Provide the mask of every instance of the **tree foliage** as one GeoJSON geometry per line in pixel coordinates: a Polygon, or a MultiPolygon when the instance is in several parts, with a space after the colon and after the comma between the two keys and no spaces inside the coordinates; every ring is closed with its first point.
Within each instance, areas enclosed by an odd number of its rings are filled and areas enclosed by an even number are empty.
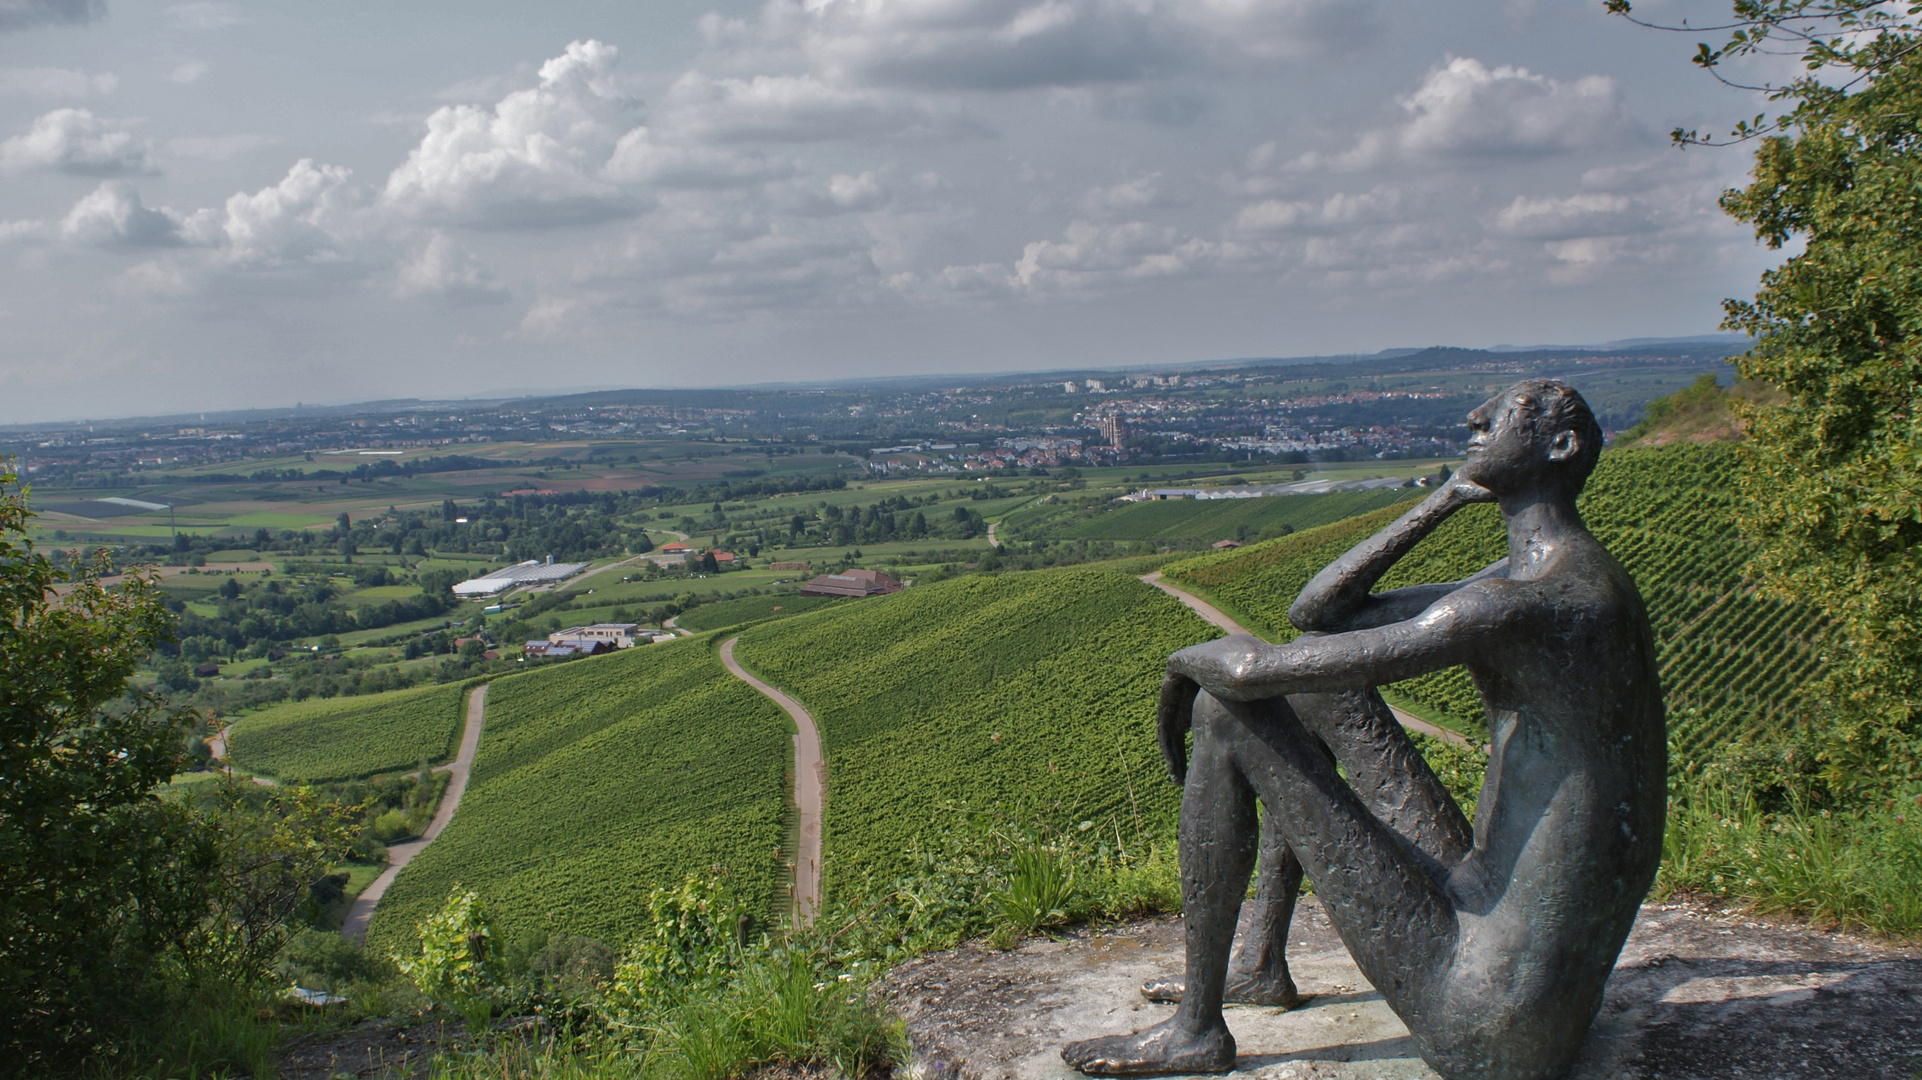
{"type": "Polygon", "coordinates": [[[346,850],[353,813],[301,789],[273,793],[262,812],[231,787],[212,793],[215,806],[197,809],[190,799],[162,797],[168,782],[183,766],[194,714],[127,685],[141,660],[173,629],[154,578],[135,573],[105,585],[105,560],[56,566],[27,538],[28,492],[0,462],[0,1076],[70,1075],[168,1043],[167,1029],[185,1022],[171,1005],[253,988],[263,979],[292,921],[312,904],[312,886],[346,850]]]}
{"type": "Polygon", "coordinates": [[[191,813],[153,794],[180,766],[190,716],[169,711],[150,695],[123,698],[127,680],[149,645],[169,631],[155,581],[136,575],[111,588],[101,584],[105,561],[57,568],[27,539],[27,489],[0,463],[0,1046],[11,1067],[47,1068],[108,1038],[113,1019],[125,1013],[148,985],[151,961],[193,933],[205,909],[204,877],[218,863],[214,847],[193,833],[191,813]]]}
{"type": "MultiPolygon", "coordinates": [[[[1742,376],[1781,391],[1781,400],[1734,403],[1747,432],[1739,509],[1743,532],[1758,542],[1754,565],[1770,591],[1818,604],[1841,632],[1847,647],[1837,650],[1827,694],[1837,714],[1822,753],[1828,780],[1836,786],[1877,788],[1922,774],[1922,546],[1922,259],[1922,163],[1915,152],[1922,129],[1922,30],[1916,6],[1855,0],[1738,0],[1723,46],[1700,45],[1695,62],[1715,72],[1734,60],[1783,51],[1799,53],[1806,74],[1785,84],[1758,86],[1787,111],[1738,125],[1736,138],[1760,137],[1751,184],[1723,195],[1722,207],[1772,248],[1803,247],[1764,276],[1752,301],[1727,301],[1725,326],[1754,335],[1758,344],[1736,363],[1742,376]]],[[[1610,0],[1610,9],[1628,13],[1624,0],[1610,0]]]]}

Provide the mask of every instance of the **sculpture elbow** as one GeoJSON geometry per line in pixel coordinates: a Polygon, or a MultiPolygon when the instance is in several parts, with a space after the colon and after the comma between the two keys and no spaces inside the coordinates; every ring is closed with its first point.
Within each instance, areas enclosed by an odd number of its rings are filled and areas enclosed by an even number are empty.
{"type": "Polygon", "coordinates": [[[1287,614],[1290,622],[1298,631],[1307,632],[1323,629],[1321,625],[1325,607],[1321,604],[1298,598],[1290,607],[1287,614]]]}

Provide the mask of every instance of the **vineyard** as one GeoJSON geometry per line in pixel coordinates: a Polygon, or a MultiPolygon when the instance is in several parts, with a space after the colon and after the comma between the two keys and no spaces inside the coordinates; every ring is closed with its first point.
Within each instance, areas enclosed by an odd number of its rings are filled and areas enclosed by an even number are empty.
{"type": "MultiPolygon", "coordinates": [[[[1824,625],[1810,608],[1759,597],[1742,579],[1746,555],[1733,527],[1732,457],[1724,445],[1693,445],[1605,453],[1581,499],[1582,514],[1594,533],[1636,578],[1658,640],[1672,739],[1682,753],[1706,749],[1744,734],[1793,723],[1805,706],[1800,693],[1820,672],[1824,625]]],[[[1243,550],[1206,555],[1169,565],[1166,577],[1211,596],[1252,628],[1276,641],[1293,637],[1285,609],[1313,574],[1358,541],[1396,516],[1401,508],[1387,509],[1243,550]]],[[[1380,583],[1383,589],[1467,576],[1506,554],[1499,516],[1491,505],[1460,512],[1421,544],[1380,583]]],[[[1481,733],[1480,702],[1464,670],[1457,668],[1397,684],[1386,691],[1441,715],[1463,731],[1481,733]]]]}
{"type": "Polygon", "coordinates": [[[1133,849],[1139,838],[1171,835],[1179,793],[1168,781],[1153,738],[1153,708],[1168,653],[1219,634],[1171,598],[1122,573],[1080,570],[961,578],[749,629],[735,654],[746,667],[799,698],[813,714],[822,733],[828,789],[823,821],[824,887],[831,904],[837,883],[902,869],[912,845],[935,843],[961,807],[1015,815],[1061,827],[1092,821],[1088,831],[1133,849]]]}
{"type": "Polygon", "coordinates": [[[495,680],[488,691],[485,725],[468,789],[450,826],[409,864],[383,899],[369,929],[368,945],[378,953],[408,941],[418,920],[439,907],[455,883],[476,889],[508,936],[546,928],[598,937],[618,950],[645,920],[650,889],[679,882],[688,873],[724,866],[756,915],[769,920],[786,912],[787,880],[779,852],[787,829],[791,723],[775,705],[726,673],[705,641],[694,639],[579,661],[495,680]]]}
{"type": "Polygon", "coordinates": [[[280,705],[240,717],[228,731],[228,759],[246,770],[293,782],[322,782],[353,779],[416,767],[422,760],[441,761],[453,755],[464,718],[465,685],[445,685],[348,698],[316,700],[280,705]]]}
{"type": "Polygon", "coordinates": [[[1373,490],[1241,499],[1152,501],[1117,505],[1110,503],[1040,505],[1012,513],[1003,527],[1005,538],[1021,540],[1037,538],[1196,543],[1227,539],[1247,540],[1282,535],[1324,525],[1409,499],[1412,494],[1404,489],[1373,490]]]}
{"type": "Polygon", "coordinates": [[[680,616],[675,625],[698,632],[712,630],[775,618],[790,617],[839,603],[844,598],[804,596],[789,593],[769,596],[747,597],[702,605],[680,616]]]}

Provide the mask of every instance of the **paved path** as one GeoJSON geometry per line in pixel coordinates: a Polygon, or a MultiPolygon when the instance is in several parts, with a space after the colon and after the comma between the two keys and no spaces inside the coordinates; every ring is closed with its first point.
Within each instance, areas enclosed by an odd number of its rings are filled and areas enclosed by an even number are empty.
{"type": "Polygon", "coordinates": [[[379,901],[400,870],[423,848],[438,836],[452,818],[464,793],[476,753],[482,728],[487,685],[481,685],[472,691],[468,699],[466,720],[458,753],[451,764],[436,767],[435,771],[448,771],[452,776],[431,821],[418,839],[392,845],[388,849],[388,867],[369,884],[355,899],[342,928],[343,935],[351,941],[364,941],[368,924],[379,901]]]}
{"type": "Polygon", "coordinates": [[[992,522],[988,524],[987,539],[991,546],[998,549],[1000,545],[996,535],[996,530],[998,526],[998,522],[992,522]]]}
{"type": "Polygon", "coordinates": [[[730,673],[782,707],[794,721],[798,732],[793,736],[795,759],[795,800],[799,813],[799,850],[796,854],[794,892],[796,922],[803,926],[812,925],[819,908],[821,844],[820,823],[824,792],[824,771],[818,731],[811,715],[793,698],[747,673],[734,658],[737,635],[723,643],[719,651],[720,660],[730,673]]]}
{"type": "MultiPolygon", "coordinates": [[[[1139,578],[1144,582],[1178,599],[1205,620],[1230,634],[1256,636],[1218,609],[1197,597],[1163,580],[1161,572],[1157,571],[1139,578]]],[[[1466,747],[1471,745],[1467,739],[1456,733],[1439,727],[1391,705],[1390,709],[1401,724],[1408,729],[1466,747]]]]}

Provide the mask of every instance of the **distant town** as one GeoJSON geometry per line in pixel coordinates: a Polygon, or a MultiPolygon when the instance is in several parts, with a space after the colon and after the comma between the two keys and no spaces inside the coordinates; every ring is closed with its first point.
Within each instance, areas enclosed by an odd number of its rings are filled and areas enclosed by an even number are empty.
{"type": "MultiPolygon", "coordinates": [[[[500,464],[498,444],[543,445],[593,441],[600,456],[625,450],[634,463],[675,455],[687,459],[752,449],[767,455],[834,453],[876,475],[957,474],[1207,460],[1333,461],[1446,456],[1457,452],[1463,415],[1491,385],[1521,373],[1558,374],[1588,385],[1607,428],[1631,424],[1647,396],[1721,365],[1727,347],[1693,343],[1663,348],[1492,353],[1455,349],[1407,350],[1351,362],[1256,362],[1195,371],[903,381],[862,388],[834,385],[767,389],[625,391],[493,401],[405,401],[118,421],[100,420],[0,428],[0,454],[15,455],[26,478],[63,487],[124,487],[159,478],[205,482],[347,482],[500,464]]],[[[559,452],[516,462],[525,466],[564,465],[574,455],[559,452]]]]}

